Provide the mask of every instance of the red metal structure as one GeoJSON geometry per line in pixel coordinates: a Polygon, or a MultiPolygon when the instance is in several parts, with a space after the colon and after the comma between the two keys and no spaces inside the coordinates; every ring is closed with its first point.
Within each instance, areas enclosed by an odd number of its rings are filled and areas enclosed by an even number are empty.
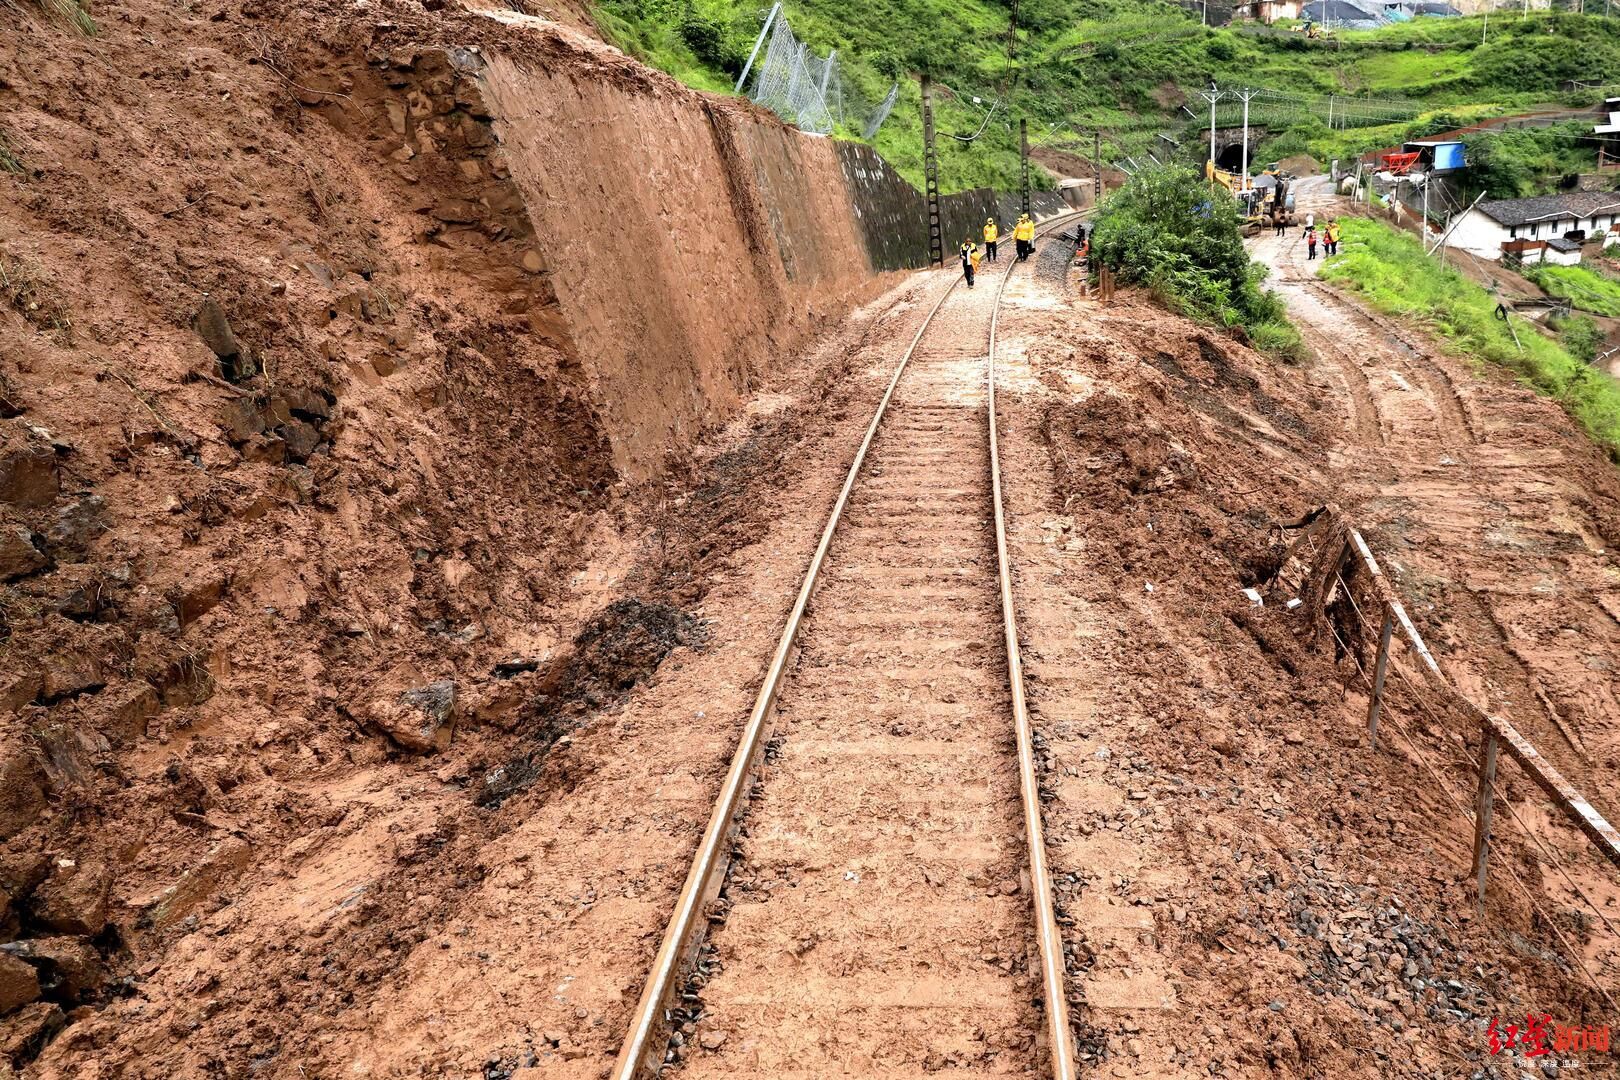
{"type": "Polygon", "coordinates": [[[1384,168],[1394,175],[1406,175],[1420,157],[1419,151],[1385,154],[1381,156],[1381,162],[1384,168]]]}

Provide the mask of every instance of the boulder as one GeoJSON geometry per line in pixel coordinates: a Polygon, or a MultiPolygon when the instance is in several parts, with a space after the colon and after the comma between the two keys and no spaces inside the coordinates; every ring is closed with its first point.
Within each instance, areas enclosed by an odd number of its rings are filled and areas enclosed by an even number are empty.
{"type": "Polygon", "coordinates": [[[53,702],[101,689],[106,683],[99,659],[90,652],[58,652],[46,658],[39,697],[42,703],[53,702]]]}
{"type": "Polygon", "coordinates": [[[231,399],[221,410],[219,424],[228,441],[235,445],[239,445],[255,435],[263,433],[266,429],[266,423],[257,404],[251,398],[240,397],[231,399]]]}
{"type": "MultiPolygon", "coordinates": [[[[99,953],[86,937],[58,936],[18,941],[0,945],[0,964],[23,963],[37,976],[38,995],[66,1005],[76,1004],[100,990],[108,982],[105,966],[99,953]]],[[[5,982],[0,976],[0,986],[5,982]]]]}
{"type": "Polygon", "coordinates": [[[242,349],[222,308],[212,296],[205,296],[192,325],[202,340],[222,362],[239,356],[242,349]]]}
{"type": "Polygon", "coordinates": [[[81,861],[65,858],[57,860],[48,878],[33,894],[31,908],[34,918],[44,925],[63,934],[93,936],[99,934],[108,923],[111,874],[106,864],[94,859],[81,861]]]}
{"type": "Polygon", "coordinates": [[[297,418],[313,421],[320,421],[330,418],[332,405],[321,391],[310,388],[295,388],[283,387],[271,398],[270,411],[274,422],[283,424],[297,418]]]}
{"type": "Polygon", "coordinates": [[[244,441],[239,450],[246,461],[273,464],[280,464],[285,461],[287,448],[285,442],[278,437],[261,434],[252,436],[244,441]]]}
{"type": "Polygon", "coordinates": [[[56,499],[59,489],[59,477],[56,454],[49,446],[31,444],[0,452],[0,502],[31,508],[48,506],[56,499]]]}
{"type": "Polygon", "coordinates": [[[75,500],[58,511],[46,532],[47,549],[60,561],[72,561],[83,557],[95,542],[107,529],[104,519],[107,500],[98,495],[87,495],[75,500]]]}
{"type": "Polygon", "coordinates": [[[33,534],[21,525],[0,525],[0,581],[10,581],[42,569],[49,564],[47,557],[35,544],[33,534]]]}
{"type": "Polygon", "coordinates": [[[447,199],[435,205],[431,211],[432,216],[442,222],[453,224],[470,224],[480,221],[484,215],[484,208],[477,203],[460,199],[447,199]]]}
{"type": "Polygon", "coordinates": [[[23,1007],[0,1021],[0,1060],[8,1060],[14,1065],[21,1065],[37,1056],[44,1046],[65,1025],[65,1015],[60,1007],[52,1003],[36,1002],[23,1007]]]}
{"type": "Polygon", "coordinates": [[[456,701],[456,683],[452,680],[446,679],[406,690],[395,697],[374,700],[370,711],[371,719],[391,740],[404,749],[420,753],[426,753],[447,747],[453,738],[456,701]]]}
{"type": "Polygon", "coordinates": [[[107,689],[97,696],[94,718],[97,730],[110,739],[123,744],[132,743],[146,733],[148,722],[159,713],[160,705],[158,695],[151,685],[141,680],[135,680],[107,689]]]}
{"type": "Polygon", "coordinates": [[[285,442],[287,456],[297,462],[305,461],[321,443],[321,432],[313,425],[301,420],[292,420],[278,427],[277,432],[285,442]]]}
{"type": "Polygon", "coordinates": [[[36,969],[27,963],[4,951],[8,947],[0,946],[0,1016],[36,1000],[40,996],[41,986],[36,969]]]}
{"type": "Polygon", "coordinates": [[[0,907],[4,907],[7,900],[13,909],[23,906],[34,890],[48,875],[51,860],[41,851],[6,851],[0,854],[0,907]]]}
{"type": "MultiPolygon", "coordinates": [[[[33,824],[46,808],[46,781],[43,765],[13,730],[0,733],[0,841],[9,839],[33,824]]],[[[0,888],[6,884],[0,879],[0,888]]]]}
{"type": "Polygon", "coordinates": [[[165,596],[176,611],[182,628],[191,624],[220,604],[227,591],[227,581],[222,571],[206,567],[190,569],[184,579],[166,591],[165,596]]]}

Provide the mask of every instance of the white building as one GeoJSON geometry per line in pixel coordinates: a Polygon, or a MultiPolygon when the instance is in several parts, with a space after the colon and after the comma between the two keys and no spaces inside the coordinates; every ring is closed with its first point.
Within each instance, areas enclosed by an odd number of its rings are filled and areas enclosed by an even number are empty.
{"type": "Polygon", "coordinates": [[[1596,234],[1609,231],[1620,217],[1620,192],[1570,192],[1556,195],[1517,199],[1481,201],[1458,222],[1447,240],[1447,246],[1463,249],[1483,258],[1495,260],[1501,257],[1503,244],[1513,240],[1547,240],[1560,237],[1582,243],[1596,234]]]}

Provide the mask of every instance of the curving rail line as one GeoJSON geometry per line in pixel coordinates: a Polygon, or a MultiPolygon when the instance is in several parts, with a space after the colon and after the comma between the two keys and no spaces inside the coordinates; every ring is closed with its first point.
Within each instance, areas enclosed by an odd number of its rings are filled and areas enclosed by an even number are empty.
{"type": "MultiPolygon", "coordinates": [[[[846,475],[767,670],[645,984],[612,1074],[615,1080],[635,1080],[655,1074],[665,1058],[670,1028],[670,1011],[703,942],[708,910],[723,886],[742,807],[763,754],[784,677],[795,653],[803,620],[834,537],[875,438],[907,367],[938,313],[961,282],[957,277],[935,302],[896,367],[846,475]]],[[[991,480],[1002,614],[1018,756],[1018,767],[1051,1057],[1051,1075],[1057,1080],[1074,1080],[1075,1054],[1068,1013],[1063,950],[1047,871],[1031,724],[1026,706],[1013,603],[1012,580],[1006,540],[995,404],[995,339],[1001,298],[1017,262],[1011,259],[998,284],[989,327],[988,406],[991,480]]],[[[1071,212],[1041,224],[1043,236],[1074,216],[1071,212]]]]}

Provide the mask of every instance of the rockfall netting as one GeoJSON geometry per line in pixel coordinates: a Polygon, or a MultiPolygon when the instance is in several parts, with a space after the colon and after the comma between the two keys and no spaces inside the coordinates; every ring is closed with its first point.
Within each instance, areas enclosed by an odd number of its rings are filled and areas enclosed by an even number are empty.
{"type": "Polygon", "coordinates": [[[835,51],[822,58],[795,37],[784,14],[776,12],[767,42],[749,74],[748,95],[802,130],[828,135],[841,125],[870,140],[892,110],[900,91],[895,83],[881,101],[873,105],[852,82],[842,76],[835,51]]]}

